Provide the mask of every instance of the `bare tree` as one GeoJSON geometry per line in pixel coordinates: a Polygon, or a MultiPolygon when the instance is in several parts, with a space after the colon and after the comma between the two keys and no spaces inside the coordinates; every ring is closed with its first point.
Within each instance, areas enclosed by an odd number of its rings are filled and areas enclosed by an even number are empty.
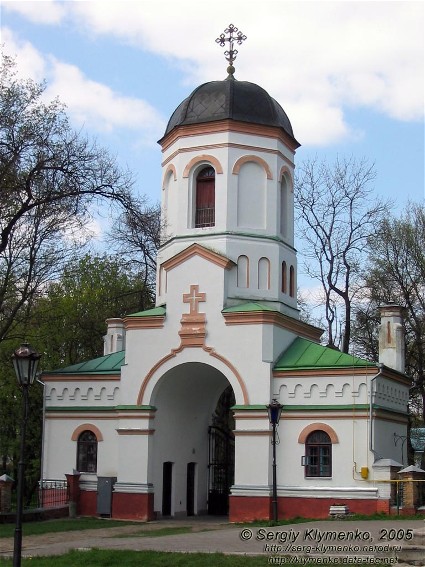
{"type": "Polygon", "coordinates": [[[17,80],[14,61],[3,55],[0,70],[0,178],[1,200],[0,233],[0,252],[6,249],[12,231],[21,218],[37,207],[49,205],[53,215],[59,211],[75,216],[83,225],[90,213],[90,206],[106,201],[132,208],[131,188],[133,183],[130,174],[121,170],[111,156],[102,148],[72,130],[62,105],[56,100],[46,104],[41,100],[45,86],[29,80],[17,80]]]}
{"type": "Polygon", "coordinates": [[[142,311],[151,305],[154,297],[156,274],[156,258],[158,249],[161,243],[161,217],[159,205],[148,205],[140,203],[139,208],[125,211],[116,220],[108,236],[109,241],[113,247],[132,267],[132,272],[137,271],[143,283],[139,306],[142,311]]]}
{"type": "Polygon", "coordinates": [[[70,235],[83,234],[88,221],[96,206],[107,204],[117,207],[117,211],[138,209],[138,204],[132,194],[132,179],[129,172],[121,170],[107,152],[71,128],[62,104],[57,99],[47,104],[43,102],[44,85],[17,78],[14,59],[2,55],[0,74],[0,341],[12,331],[14,325],[30,308],[34,296],[41,291],[47,280],[55,277],[64,261],[76,249],[75,240],[70,235]]]}
{"type": "Polygon", "coordinates": [[[339,159],[332,165],[314,160],[309,160],[300,166],[295,183],[295,201],[299,216],[299,231],[307,272],[313,278],[319,281],[323,289],[325,315],[329,347],[340,347],[343,352],[348,352],[350,346],[352,305],[358,291],[360,270],[364,257],[364,250],[370,236],[374,234],[382,216],[388,209],[388,204],[378,199],[372,199],[372,183],[376,176],[374,167],[365,160],[357,161],[353,158],[339,159]]]}

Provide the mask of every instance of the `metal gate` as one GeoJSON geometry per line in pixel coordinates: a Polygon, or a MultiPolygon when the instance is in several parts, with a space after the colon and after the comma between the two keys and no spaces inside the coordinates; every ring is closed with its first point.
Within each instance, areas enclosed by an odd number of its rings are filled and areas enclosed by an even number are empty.
{"type": "Polygon", "coordinates": [[[229,431],[217,426],[209,426],[209,466],[208,464],[209,476],[208,513],[212,515],[224,515],[228,514],[228,503],[230,488],[234,482],[234,437],[229,431]]]}

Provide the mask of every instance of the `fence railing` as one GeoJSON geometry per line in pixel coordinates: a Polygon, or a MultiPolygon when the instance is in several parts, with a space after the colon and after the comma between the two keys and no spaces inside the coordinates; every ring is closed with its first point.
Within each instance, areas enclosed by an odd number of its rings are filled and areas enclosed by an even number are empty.
{"type": "MultiPolygon", "coordinates": [[[[57,508],[66,506],[69,501],[69,488],[66,480],[49,479],[45,479],[38,482],[37,487],[29,494],[24,494],[23,503],[24,511],[57,508]]],[[[0,483],[0,514],[8,514],[16,512],[17,498],[17,494],[16,485],[11,481],[0,483]]]]}
{"type": "Polygon", "coordinates": [[[64,506],[69,502],[69,490],[67,480],[44,479],[39,482],[38,493],[38,508],[50,508],[64,506]]]}

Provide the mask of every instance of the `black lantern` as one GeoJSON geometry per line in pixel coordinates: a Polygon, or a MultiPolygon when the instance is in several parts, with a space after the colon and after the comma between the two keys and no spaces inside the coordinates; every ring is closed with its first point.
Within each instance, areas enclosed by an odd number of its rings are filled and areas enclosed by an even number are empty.
{"type": "Polygon", "coordinates": [[[272,463],[273,481],[272,509],[273,520],[275,523],[278,519],[277,483],[276,470],[276,446],[277,442],[276,437],[276,428],[279,423],[282,410],[282,405],[275,399],[273,399],[270,404],[266,406],[268,411],[269,419],[272,426],[272,433],[273,459],[272,463]]]}
{"type": "Polygon", "coordinates": [[[12,356],[15,371],[19,386],[23,387],[27,387],[33,384],[36,376],[39,359],[42,357],[27,343],[23,343],[14,353],[12,356]]]}
{"type": "Polygon", "coordinates": [[[16,520],[14,538],[13,567],[21,567],[23,502],[25,460],[24,462],[26,429],[28,414],[28,400],[29,388],[33,383],[37,373],[38,363],[41,356],[27,343],[23,343],[14,353],[12,357],[18,383],[22,391],[23,397],[23,413],[21,427],[20,452],[20,459],[18,465],[17,499],[16,520]]]}
{"type": "Polygon", "coordinates": [[[270,423],[273,425],[273,424],[278,425],[279,423],[280,418],[283,406],[275,399],[273,399],[271,403],[267,406],[269,418],[270,423]]]}

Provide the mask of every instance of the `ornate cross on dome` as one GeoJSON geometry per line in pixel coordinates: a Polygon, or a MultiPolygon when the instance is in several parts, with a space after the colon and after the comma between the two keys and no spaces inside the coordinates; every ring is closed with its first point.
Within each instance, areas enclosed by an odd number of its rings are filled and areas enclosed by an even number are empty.
{"type": "Polygon", "coordinates": [[[224,52],[225,58],[229,62],[229,66],[227,69],[229,75],[233,75],[236,69],[233,67],[233,63],[236,58],[238,51],[234,47],[234,42],[241,45],[243,41],[248,38],[241,32],[231,23],[224,31],[215,41],[222,47],[224,47],[227,41],[229,44],[229,49],[224,52]],[[224,36],[229,33],[228,37],[224,36]]]}

